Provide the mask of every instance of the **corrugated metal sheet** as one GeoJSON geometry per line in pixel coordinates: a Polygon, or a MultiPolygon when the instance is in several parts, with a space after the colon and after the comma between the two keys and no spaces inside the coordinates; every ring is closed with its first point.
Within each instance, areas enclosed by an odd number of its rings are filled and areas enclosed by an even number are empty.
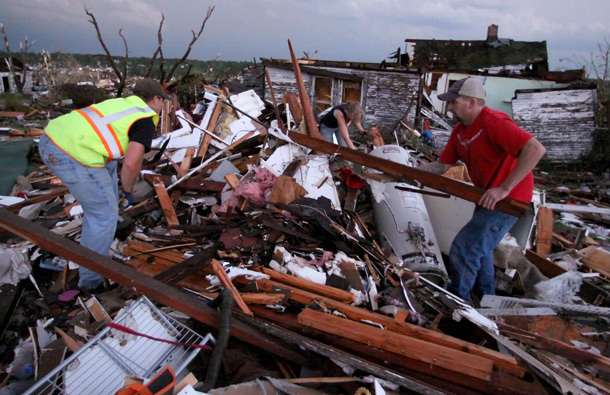
{"type": "Polygon", "coordinates": [[[516,96],[512,101],[513,118],[518,125],[533,135],[544,145],[547,150],[545,157],[554,162],[568,162],[578,159],[580,155],[588,150],[592,143],[592,134],[595,129],[595,118],[597,103],[597,91],[593,89],[563,89],[561,90],[524,91],[517,91],[516,96]]]}

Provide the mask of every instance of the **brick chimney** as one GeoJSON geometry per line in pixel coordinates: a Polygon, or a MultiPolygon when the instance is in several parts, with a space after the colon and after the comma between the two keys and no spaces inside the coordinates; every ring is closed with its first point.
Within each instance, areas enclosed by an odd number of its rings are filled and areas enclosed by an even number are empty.
{"type": "Polygon", "coordinates": [[[493,42],[498,40],[498,25],[492,24],[488,26],[487,38],[487,42],[493,42]]]}

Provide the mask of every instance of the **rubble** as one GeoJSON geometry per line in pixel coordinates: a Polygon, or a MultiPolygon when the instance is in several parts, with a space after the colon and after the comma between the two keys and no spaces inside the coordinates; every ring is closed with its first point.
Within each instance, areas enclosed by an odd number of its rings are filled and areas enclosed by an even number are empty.
{"type": "Polygon", "coordinates": [[[289,97],[282,112],[275,101],[266,104],[253,90],[235,94],[206,86],[195,115],[175,107],[163,112],[162,130],[134,191],[136,205],[123,209],[112,258],[98,255],[77,244],[82,214],[68,192],[34,156],[35,169],[20,186],[20,202],[4,196],[0,216],[3,284],[3,324],[4,384],[6,389],[28,380],[29,393],[114,393],[125,385],[146,386],[160,380],[180,394],[282,391],[290,393],[355,393],[360,386],[376,393],[542,393],[547,392],[608,393],[610,296],[607,240],[608,205],[594,200],[605,189],[592,180],[590,190],[563,188],[540,174],[536,179],[546,192],[535,206],[536,218],[527,205],[505,198],[497,209],[524,217],[522,242],[510,241],[496,252],[498,296],[487,296],[472,306],[444,290],[447,280],[444,261],[455,223],[461,221],[483,192],[457,179],[468,179],[459,168],[452,178],[437,176],[416,169],[426,156],[383,141],[379,133],[370,133],[374,149],[368,153],[346,149],[316,138],[319,133],[295,57],[293,64],[302,102],[289,97]],[[91,297],[73,287],[74,264],[82,265],[107,277],[113,285],[91,297]],[[571,212],[587,232],[560,228],[552,212],[571,212]],[[133,312],[142,306],[146,318],[133,312]],[[254,357],[239,350],[245,344],[254,357]]]}

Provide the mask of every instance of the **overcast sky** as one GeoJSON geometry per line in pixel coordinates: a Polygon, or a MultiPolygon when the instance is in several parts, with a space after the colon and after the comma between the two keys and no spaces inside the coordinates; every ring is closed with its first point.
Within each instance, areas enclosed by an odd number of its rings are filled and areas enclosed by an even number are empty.
{"type": "Polygon", "coordinates": [[[0,20],[8,34],[12,51],[16,51],[26,35],[30,41],[36,40],[31,50],[38,53],[42,50],[98,54],[103,50],[84,10],[85,5],[95,15],[106,43],[113,54],[122,55],[124,51],[118,32],[121,27],[128,43],[130,56],[151,56],[157,45],[157,32],[162,11],[166,14],[163,29],[163,50],[166,57],[181,57],[191,37],[191,30],[198,30],[209,6],[217,6],[202,35],[191,53],[191,59],[250,60],[261,57],[289,58],[287,39],[291,40],[298,57],[319,50],[315,59],[369,62],[380,62],[399,47],[404,48],[404,38],[472,40],[485,40],[489,24],[499,24],[499,37],[525,41],[546,41],[551,70],[574,68],[574,64],[559,60],[576,54],[587,56],[597,49],[597,43],[610,36],[610,0],[436,0],[420,1],[398,0],[257,0],[226,0],[217,2],[188,0],[2,0],[0,20]]]}

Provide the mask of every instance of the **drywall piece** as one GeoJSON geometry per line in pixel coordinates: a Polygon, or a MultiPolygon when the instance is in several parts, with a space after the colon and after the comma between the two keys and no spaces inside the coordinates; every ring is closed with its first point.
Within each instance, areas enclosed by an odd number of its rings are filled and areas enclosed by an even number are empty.
{"type": "MultiPolygon", "coordinates": [[[[259,117],[262,113],[262,111],[265,107],[263,102],[254,90],[250,90],[231,96],[229,99],[231,103],[242,111],[255,118],[259,117]]],[[[241,112],[237,111],[238,117],[248,119],[241,112]]]]}
{"type": "MultiPolygon", "coordinates": [[[[187,348],[126,333],[107,327],[72,356],[29,389],[26,394],[54,391],[64,394],[105,394],[114,393],[123,386],[125,376],[131,375],[149,379],[166,366],[170,365],[178,377],[200,350],[196,348],[187,348]],[[57,381],[56,375],[64,376],[57,381]]],[[[159,310],[145,297],[141,297],[124,311],[119,312],[118,317],[114,322],[140,333],[169,341],[203,345],[215,339],[210,335],[203,337],[159,310]]]]}
{"type": "Polygon", "coordinates": [[[225,177],[227,174],[231,174],[240,173],[239,169],[232,164],[229,160],[223,160],[210,176],[210,180],[218,182],[226,182],[225,177]]]}

